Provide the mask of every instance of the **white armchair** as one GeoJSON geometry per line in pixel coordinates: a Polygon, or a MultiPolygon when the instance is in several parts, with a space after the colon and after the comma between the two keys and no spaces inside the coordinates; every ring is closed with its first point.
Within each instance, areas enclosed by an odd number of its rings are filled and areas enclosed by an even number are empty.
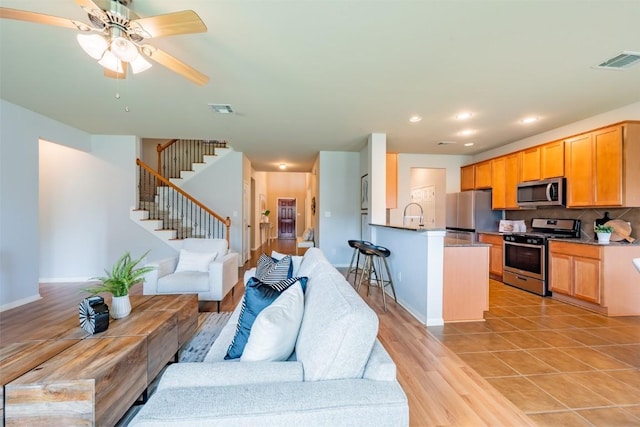
{"type": "Polygon", "coordinates": [[[228,249],[228,242],[224,239],[208,239],[188,238],[183,241],[179,256],[164,259],[147,264],[156,268],[145,275],[145,281],[143,285],[143,294],[147,295],[164,294],[178,294],[197,293],[199,301],[218,301],[218,312],[220,307],[220,302],[238,281],[238,254],[228,249]]]}

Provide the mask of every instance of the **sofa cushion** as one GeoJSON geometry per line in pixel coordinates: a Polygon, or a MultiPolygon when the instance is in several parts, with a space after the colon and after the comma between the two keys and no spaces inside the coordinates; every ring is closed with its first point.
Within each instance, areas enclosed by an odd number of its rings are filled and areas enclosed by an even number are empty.
{"type": "Polygon", "coordinates": [[[183,271],[159,278],[157,282],[157,293],[186,293],[205,292],[209,290],[209,272],[183,271]]]}
{"type": "Polygon", "coordinates": [[[271,256],[273,258],[276,260],[280,260],[286,256],[291,256],[292,262],[292,276],[299,276],[298,271],[302,262],[303,258],[303,256],[290,255],[280,253],[276,251],[272,251],[271,256]]]}
{"type": "Polygon", "coordinates": [[[249,337],[241,357],[241,361],[257,362],[262,361],[283,361],[288,359],[294,349],[303,315],[304,305],[304,295],[300,283],[296,283],[281,293],[274,302],[260,312],[252,325],[249,337]]]}
{"type": "Polygon", "coordinates": [[[305,295],[305,309],[296,347],[296,358],[303,363],[304,369],[305,381],[329,380],[347,378],[361,378],[376,338],[378,329],[378,317],[337,270],[331,266],[319,249],[311,248],[312,253],[307,257],[307,253],[301,267],[300,274],[311,270],[305,295]],[[310,264],[317,263],[316,267],[310,264]]]}
{"type": "Polygon", "coordinates": [[[208,272],[209,264],[217,257],[217,252],[193,252],[181,249],[177,266],[176,267],[175,272],[189,271],[204,272],[208,272]]]}
{"type": "Polygon", "coordinates": [[[286,256],[279,260],[270,257],[263,253],[258,260],[255,275],[255,277],[263,283],[268,284],[272,284],[277,283],[292,277],[292,270],[293,268],[291,256],[286,256]]]}
{"type": "Polygon", "coordinates": [[[266,284],[254,277],[250,279],[245,288],[245,294],[243,300],[235,335],[225,357],[226,360],[239,358],[242,354],[250,334],[252,326],[256,318],[261,311],[275,301],[282,292],[297,282],[303,280],[306,282],[306,278],[301,278],[297,277],[284,280],[275,284],[266,284]]]}

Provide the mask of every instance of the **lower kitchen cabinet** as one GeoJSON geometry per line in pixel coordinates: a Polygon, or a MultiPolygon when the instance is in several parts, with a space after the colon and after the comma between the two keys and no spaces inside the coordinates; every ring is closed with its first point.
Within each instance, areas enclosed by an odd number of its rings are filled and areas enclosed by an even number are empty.
{"type": "Polygon", "coordinates": [[[632,263],[632,259],[640,255],[640,245],[601,245],[555,241],[549,241],[549,285],[555,299],[581,306],[610,316],[625,315],[640,315],[640,292],[638,292],[637,275],[632,263]]]}
{"type": "Polygon", "coordinates": [[[489,272],[492,278],[502,280],[503,272],[503,235],[479,233],[478,236],[478,241],[482,243],[490,243],[489,260],[489,272]]]}

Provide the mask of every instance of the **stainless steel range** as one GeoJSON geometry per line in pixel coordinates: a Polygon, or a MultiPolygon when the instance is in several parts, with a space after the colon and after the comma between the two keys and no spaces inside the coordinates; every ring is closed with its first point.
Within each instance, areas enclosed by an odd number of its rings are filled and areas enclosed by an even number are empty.
{"type": "Polygon", "coordinates": [[[504,245],[503,282],[508,284],[539,295],[546,296],[551,295],[547,282],[548,270],[547,264],[548,254],[548,238],[580,238],[580,220],[574,219],[562,219],[536,218],[532,221],[531,232],[504,234],[504,245]]]}

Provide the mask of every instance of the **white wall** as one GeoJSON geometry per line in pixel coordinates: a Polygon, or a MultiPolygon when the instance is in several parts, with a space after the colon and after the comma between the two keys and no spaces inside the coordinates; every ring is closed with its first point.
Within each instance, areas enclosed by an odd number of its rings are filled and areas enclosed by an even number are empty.
{"type": "Polygon", "coordinates": [[[318,198],[320,202],[316,213],[319,223],[318,229],[320,246],[330,263],[336,266],[348,266],[353,250],[348,246],[347,239],[357,239],[360,234],[360,208],[359,204],[360,180],[359,166],[360,154],[353,152],[335,152],[321,151],[319,155],[319,170],[318,175],[319,183],[318,198]]]}
{"type": "Polygon", "coordinates": [[[601,114],[548,131],[508,144],[498,148],[480,153],[476,155],[465,164],[469,164],[521,150],[522,149],[561,139],[597,128],[607,126],[611,124],[627,120],[640,120],[640,102],[639,102],[601,114]]]}
{"type": "Polygon", "coordinates": [[[243,254],[243,229],[242,224],[243,202],[242,196],[243,192],[243,181],[251,182],[251,172],[249,167],[246,180],[244,174],[244,164],[245,157],[242,153],[233,151],[218,160],[213,167],[207,168],[192,178],[183,185],[183,189],[217,213],[223,217],[230,217],[231,221],[230,240],[230,247],[239,254],[243,254]]]}
{"type": "Polygon", "coordinates": [[[158,257],[174,252],[167,245],[147,232],[129,219],[129,210],[134,204],[136,185],[136,167],[135,162],[138,146],[136,138],[129,136],[93,136],[7,102],[0,100],[0,166],[0,309],[7,309],[38,298],[38,280],[62,281],[99,275],[126,250],[138,255],[151,248],[158,257]],[[42,162],[44,178],[50,180],[41,190],[39,179],[40,158],[42,162]],[[44,157],[39,157],[40,138],[50,142],[43,143],[44,157]]]}
{"type": "Polygon", "coordinates": [[[39,241],[38,218],[38,142],[41,137],[49,140],[62,142],[69,146],[86,151],[90,151],[90,135],[0,99],[0,309],[6,309],[39,298],[38,283],[38,249],[39,241]]]}
{"type": "Polygon", "coordinates": [[[402,224],[402,216],[404,208],[410,202],[411,184],[411,172],[412,168],[426,168],[445,169],[446,173],[446,193],[455,192],[460,191],[460,166],[470,163],[470,156],[439,155],[417,154],[410,154],[400,153],[398,156],[398,209],[389,209],[389,222],[392,224],[402,224]]]}

